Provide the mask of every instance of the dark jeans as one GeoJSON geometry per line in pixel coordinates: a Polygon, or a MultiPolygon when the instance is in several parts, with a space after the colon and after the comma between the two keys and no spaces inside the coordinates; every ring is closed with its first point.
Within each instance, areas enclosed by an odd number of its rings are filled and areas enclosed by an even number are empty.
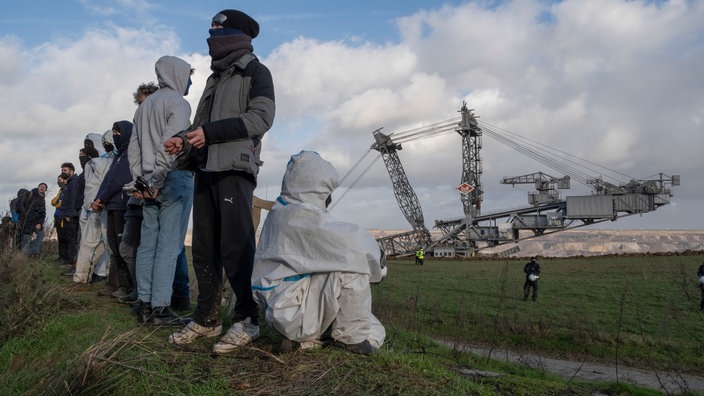
{"type": "Polygon", "coordinates": [[[111,250],[110,265],[108,276],[107,283],[115,288],[120,287],[130,290],[134,287],[127,265],[120,252],[120,246],[124,229],[125,217],[125,210],[107,210],[107,232],[108,244],[111,250]]]}
{"type": "Polygon", "coordinates": [[[537,298],[538,292],[538,280],[534,281],[531,281],[526,278],[523,289],[524,291],[524,299],[527,299],[530,293],[530,289],[531,287],[533,288],[532,299],[534,302],[537,298]]]}
{"type": "Polygon", "coordinates": [[[252,296],[251,283],[254,255],[256,247],[255,234],[252,217],[252,200],[255,184],[252,177],[238,172],[201,172],[196,172],[193,211],[193,264],[198,283],[199,294],[196,308],[192,316],[196,323],[205,326],[213,326],[221,323],[220,312],[223,284],[223,268],[236,297],[234,322],[250,317],[253,323],[258,323],[258,307],[252,296]]]}

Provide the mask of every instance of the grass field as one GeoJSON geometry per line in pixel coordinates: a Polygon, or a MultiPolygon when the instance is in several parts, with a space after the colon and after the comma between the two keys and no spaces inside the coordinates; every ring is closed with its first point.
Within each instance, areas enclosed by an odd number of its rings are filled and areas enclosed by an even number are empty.
{"type": "Polygon", "coordinates": [[[358,356],[333,348],[285,353],[279,351],[280,336],[264,325],[261,338],[251,346],[228,356],[211,356],[212,340],[202,340],[181,349],[165,342],[172,329],[139,326],[125,307],[95,293],[101,286],[74,286],[67,277],[59,277],[60,268],[51,261],[55,255],[39,261],[4,254],[0,256],[0,306],[3,321],[0,337],[0,394],[127,395],[158,394],[225,395],[229,394],[342,395],[372,394],[587,395],[595,394],[654,395],[661,393],[622,383],[584,383],[561,378],[522,366],[491,360],[441,346],[437,339],[572,359],[596,361],[700,375],[704,372],[704,315],[698,311],[699,293],[694,275],[703,255],[540,260],[543,270],[537,303],[522,301],[523,261],[512,260],[480,261],[426,261],[422,269],[409,261],[391,261],[388,279],[373,288],[374,312],[387,328],[387,342],[378,355],[358,356]],[[491,371],[498,376],[466,375],[461,369],[491,371]]]}
{"type": "Polygon", "coordinates": [[[580,359],[700,374],[704,372],[704,313],[698,311],[700,296],[695,274],[702,256],[631,256],[621,257],[566,259],[540,259],[542,269],[538,302],[523,301],[524,261],[511,260],[461,261],[427,261],[422,268],[409,261],[392,262],[389,276],[383,285],[374,289],[376,310],[383,322],[391,323],[406,330],[458,342],[547,354],[559,358],[580,359]]]}

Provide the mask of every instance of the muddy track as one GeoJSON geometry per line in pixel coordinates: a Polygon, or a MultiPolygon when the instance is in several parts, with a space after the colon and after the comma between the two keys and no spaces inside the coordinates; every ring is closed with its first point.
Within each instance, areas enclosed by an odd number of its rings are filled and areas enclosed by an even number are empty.
{"type": "Polygon", "coordinates": [[[520,353],[512,351],[497,349],[490,349],[468,345],[458,344],[442,340],[436,341],[455,350],[469,352],[481,356],[485,356],[497,360],[506,361],[541,370],[560,376],[569,380],[575,379],[583,381],[596,382],[623,382],[659,390],[668,394],[677,394],[687,392],[704,394],[704,377],[665,372],[628,367],[585,362],[562,360],[531,354],[520,353]]]}

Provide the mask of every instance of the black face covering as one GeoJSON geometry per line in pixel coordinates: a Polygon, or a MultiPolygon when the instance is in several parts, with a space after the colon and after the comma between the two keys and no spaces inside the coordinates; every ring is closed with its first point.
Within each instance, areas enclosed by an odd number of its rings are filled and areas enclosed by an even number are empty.
{"type": "Polygon", "coordinates": [[[79,156],[79,159],[81,167],[84,168],[87,162],[90,161],[91,158],[89,156],[85,155],[81,156],[79,156]]]}
{"type": "Polygon", "coordinates": [[[114,150],[114,146],[112,143],[106,142],[102,144],[103,148],[105,149],[106,153],[109,153],[113,151],[114,150]]]}

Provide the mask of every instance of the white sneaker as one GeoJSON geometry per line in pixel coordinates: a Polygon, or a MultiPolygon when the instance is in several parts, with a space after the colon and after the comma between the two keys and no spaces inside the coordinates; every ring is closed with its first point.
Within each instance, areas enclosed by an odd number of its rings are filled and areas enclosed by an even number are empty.
{"type": "Polygon", "coordinates": [[[199,338],[208,337],[208,338],[218,336],[222,331],[222,326],[220,325],[209,327],[199,325],[193,321],[190,321],[181,331],[171,334],[169,337],[169,342],[179,345],[189,344],[199,338]]]}
{"type": "Polygon", "coordinates": [[[239,346],[243,346],[256,339],[260,336],[259,326],[252,324],[250,318],[245,318],[247,319],[235,323],[220,340],[214,345],[213,352],[219,354],[223,354],[231,352],[238,348],[239,346]]]}

